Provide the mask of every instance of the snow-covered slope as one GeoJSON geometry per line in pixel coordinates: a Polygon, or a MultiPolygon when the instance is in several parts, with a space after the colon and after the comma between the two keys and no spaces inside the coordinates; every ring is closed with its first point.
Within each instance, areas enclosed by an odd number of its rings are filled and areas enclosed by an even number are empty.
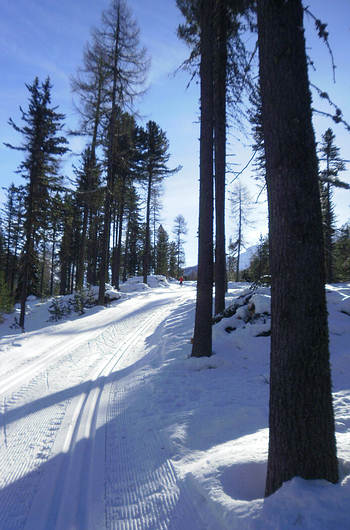
{"type": "Polygon", "coordinates": [[[0,402],[2,417],[0,428],[0,529],[134,529],[217,530],[224,529],[255,530],[329,529],[344,530],[350,528],[350,350],[350,284],[332,285],[328,289],[330,336],[336,428],[341,481],[338,485],[294,478],[268,499],[263,500],[268,438],[269,347],[269,289],[263,288],[248,300],[247,284],[231,284],[226,304],[236,303],[237,312],[214,325],[213,334],[215,356],[199,359],[190,358],[196,287],[151,279],[152,288],[140,286],[139,279],[129,282],[121,298],[112,302],[108,308],[94,307],[81,316],[74,314],[57,323],[48,322],[48,304],[32,300],[27,317],[28,331],[24,334],[10,328],[11,316],[0,327],[0,402]]]}

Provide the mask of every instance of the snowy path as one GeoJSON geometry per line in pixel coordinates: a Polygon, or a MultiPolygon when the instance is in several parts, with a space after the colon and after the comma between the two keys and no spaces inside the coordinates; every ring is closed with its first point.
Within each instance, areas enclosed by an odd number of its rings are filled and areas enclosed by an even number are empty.
{"type": "MultiPolygon", "coordinates": [[[[138,297],[138,304],[127,302],[83,319],[93,321],[95,330],[82,329],[79,337],[73,332],[74,324],[60,325],[61,340],[53,339],[47,350],[42,349],[37,355],[18,363],[17,369],[3,375],[1,394],[2,416],[0,440],[0,529],[25,528],[29,530],[52,529],[146,529],[185,528],[206,528],[178,482],[166,448],[160,434],[150,428],[141,430],[126,414],[126,405],[136,384],[143,384],[142,367],[144,361],[160,354],[165,345],[161,330],[167,318],[186,298],[184,291],[174,290],[153,297],[145,295],[138,297]],[[98,334],[98,321],[103,313],[105,330],[98,334]],[[138,367],[137,376],[127,379],[138,367]]],[[[38,346],[34,333],[23,342],[23,348],[29,351],[38,346]]],[[[151,389],[145,387],[145,401],[151,389]]],[[[187,290],[187,296],[193,297],[193,290],[187,290]]]]}

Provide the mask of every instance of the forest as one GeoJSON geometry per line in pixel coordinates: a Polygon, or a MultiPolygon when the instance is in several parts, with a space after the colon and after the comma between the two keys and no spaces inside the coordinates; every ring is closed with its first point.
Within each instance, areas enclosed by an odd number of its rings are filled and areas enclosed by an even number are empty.
{"type": "MultiPolygon", "coordinates": [[[[273,2],[269,0],[176,0],[184,21],[178,28],[178,35],[189,47],[189,58],[181,67],[200,83],[200,124],[198,270],[195,322],[192,343],[192,357],[211,357],[213,315],[224,314],[227,279],[271,286],[271,344],[270,431],[266,495],[274,493],[285,481],[297,475],[307,479],[323,478],[335,484],[338,480],[331,387],[325,283],[350,281],[350,223],[337,227],[333,196],[335,188],[350,189],[350,185],[340,177],[347,165],[336,143],[336,126],[350,128],[341,110],[321,87],[319,96],[329,102],[329,123],[317,147],[312,122],[311,88],[308,76],[309,61],[303,31],[303,16],[308,9],[301,1],[273,2]],[[229,116],[248,122],[251,129],[256,177],[268,201],[269,235],[262,239],[248,269],[240,272],[239,261],[244,245],[244,226],[249,220],[249,198],[242,184],[227,198],[227,133],[229,116]],[[225,205],[229,200],[238,230],[226,245],[225,205]],[[251,49],[245,45],[247,33],[255,36],[256,46],[251,49]],[[245,102],[249,101],[249,114],[243,112],[245,102]]],[[[18,144],[4,143],[10,149],[22,151],[22,161],[16,171],[24,178],[21,186],[9,185],[1,211],[0,234],[0,314],[12,311],[15,303],[21,304],[18,325],[25,332],[26,301],[31,294],[43,298],[79,292],[88,285],[99,287],[97,304],[106,305],[106,284],[117,288],[130,277],[141,275],[145,284],[150,273],[176,278],[183,274],[186,221],[181,213],[175,218],[171,237],[160,223],[162,182],[181,170],[169,164],[170,148],[166,133],[154,120],[140,126],[134,104],[144,91],[148,68],[148,56],[140,41],[138,26],[124,0],[111,0],[85,49],[81,65],[70,85],[76,99],[80,125],[78,130],[69,131],[69,135],[83,137],[87,143],[73,169],[74,178],[68,179],[61,174],[61,160],[70,147],[64,131],[65,117],[57,108],[50,77],[27,82],[28,100],[20,103],[21,124],[9,119],[9,125],[18,133],[18,144]]],[[[315,31],[330,51],[327,24],[310,13],[315,22],[315,31]]]]}

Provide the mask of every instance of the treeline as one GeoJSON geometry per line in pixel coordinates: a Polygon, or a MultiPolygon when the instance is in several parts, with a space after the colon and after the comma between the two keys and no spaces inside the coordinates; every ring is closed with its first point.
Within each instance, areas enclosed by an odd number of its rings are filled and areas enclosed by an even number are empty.
{"type": "Polygon", "coordinates": [[[118,289],[120,281],[136,274],[142,275],[145,283],[151,272],[177,277],[184,262],[182,235],[186,232],[186,222],[181,215],[174,220],[174,237],[172,242],[160,222],[162,184],[165,178],[176,173],[180,168],[169,168],[169,144],[166,134],[155,121],[150,120],[144,127],[138,124],[132,110],[135,98],[143,94],[148,65],[146,51],[140,45],[138,28],[124,0],[113,0],[109,9],[103,12],[101,26],[93,30],[91,40],[85,48],[82,66],[72,82],[80,118],[79,128],[69,133],[86,138],[86,145],[73,169],[73,178],[65,179],[61,173],[62,160],[68,150],[68,141],[64,133],[64,117],[52,102],[52,87],[49,78],[41,82],[37,77],[31,84],[26,85],[29,93],[27,105],[21,105],[21,125],[10,119],[9,123],[20,136],[20,145],[5,144],[10,148],[20,150],[24,157],[17,171],[25,180],[19,187],[12,184],[6,191],[6,200],[1,212],[0,237],[0,291],[1,309],[8,309],[15,301],[21,304],[19,324],[24,330],[26,298],[31,294],[42,297],[55,294],[67,294],[88,284],[99,285],[99,304],[105,304],[105,283],[110,282],[118,289]]]}

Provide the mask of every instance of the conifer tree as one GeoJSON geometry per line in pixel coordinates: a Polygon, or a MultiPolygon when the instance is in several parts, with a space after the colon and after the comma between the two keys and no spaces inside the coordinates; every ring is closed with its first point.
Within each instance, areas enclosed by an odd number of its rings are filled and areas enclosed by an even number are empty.
{"type": "Polygon", "coordinates": [[[157,232],[156,255],[156,262],[155,273],[162,275],[167,276],[168,272],[169,258],[169,237],[162,225],[160,225],[157,232]]]}
{"type": "Polygon", "coordinates": [[[285,482],[297,476],[307,479],[323,479],[338,482],[338,474],[331,389],[328,340],[328,328],[324,281],[324,261],[322,223],[318,182],[318,166],[311,113],[311,106],[303,25],[303,8],[301,0],[278,2],[271,0],[261,0],[257,3],[261,96],[269,207],[270,264],[271,272],[271,311],[272,315],[271,338],[269,444],[266,495],[270,495],[285,482]]]}
{"type": "Polygon", "coordinates": [[[147,284],[147,277],[149,273],[151,261],[151,208],[152,196],[165,177],[169,176],[177,172],[180,168],[171,169],[167,166],[170,157],[169,148],[169,143],[165,132],[153,121],[149,121],[145,129],[139,128],[139,142],[142,152],[142,156],[138,168],[139,176],[142,180],[146,189],[146,214],[145,233],[143,263],[143,281],[147,284]]]}
{"type": "Polygon", "coordinates": [[[185,262],[183,246],[184,242],[183,235],[187,234],[187,225],[183,215],[180,214],[176,216],[174,222],[173,233],[175,236],[176,249],[177,257],[177,277],[181,276],[181,267],[185,262]]]}
{"type": "Polygon", "coordinates": [[[18,148],[6,143],[10,148],[20,150],[28,154],[18,169],[28,181],[26,189],[26,212],[24,228],[25,234],[25,239],[22,258],[20,302],[21,306],[19,325],[24,331],[25,311],[26,301],[31,283],[31,276],[34,271],[36,262],[35,237],[40,223],[44,224],[49,201],[49,191],[57,188],[58,182],[57,178],[59,157],[67,151],[67,142],[65,138],[59,135],[63,127],[62,121],[65,115],[56,112],[56,107],[51,107],[51,86],[49,78],[41,85],[36,77],[31,85],[26,85],[30,95],[27,112],[20,108],[24,124],[22,127],[18,126],[10,119],[9,124],[23,136],[23,143],[18,148]]]}
{"type": "Polygon", "coordinates": [[[333,187],[339,187],[348,188],[349,185],[341,181],[338,177],[338,173],[345,170],[345,166],[344,162],[339,155],[339,149],[334,145],[335,136],[332,129],[328,128],[322,138],[322,142],[319,150],[321,161],[325,167],[319,174],[320,182],[321,204],[322,209],[325,257],[326,282],[331,284],[334,280],[333,275],[333,242],[335,230],[335,220],[333,202],[333,187]]]}
{"type": "Polygon", "coordinates": [[[233,218],[236,224],[235,229],[235,237],[234,244],[236,256],[236,268],[235,281],[239,282],[240,260],[241,252],[245,245],[244,236],[244,229],[248,226],[252,224],[249,218],[249,214],[252,208],[250,195],[248,189],[239,182],[234,187],[234,188],[230,195],[231,209],[233,218]]]}
{"type": "Polygon", "coordinates": [[[101,29],[96,30],[95,35],[105,63],[105,68],[107,75],[106,90],[107,96],[106,107],[107,107],[105,136],[106,140],[106,162],[107,170],[105,198],[103,212],[104,216],[100,268],[99,303],[104,304],[105,281],[109,278],[109,250],[112,198],[117,175],[117,159],[119,155],[116,142],[117,138],[117,123],[118,117],[125,106],[132,105],[136,96],[142,93],[148,66],[145,49],[140,47],[139,36],[139,29],[126,4],[123,0],[112,0],[110,8],[103,12],[101,29]]]}
{"type": "Polygon", "coordinates": [[[168,276],[171,278],[177,278],[177,253],[176,242],[172,241],[169,244],[169,255],[168,276]]]}
{"type": "Polygon", "coordinates": [[[339,228],[336,232],[334,244],[333,248],[334,260],[334,280],[342,282],[346,281],[350,281],[350,224],[348,223],[339,228]]]}

